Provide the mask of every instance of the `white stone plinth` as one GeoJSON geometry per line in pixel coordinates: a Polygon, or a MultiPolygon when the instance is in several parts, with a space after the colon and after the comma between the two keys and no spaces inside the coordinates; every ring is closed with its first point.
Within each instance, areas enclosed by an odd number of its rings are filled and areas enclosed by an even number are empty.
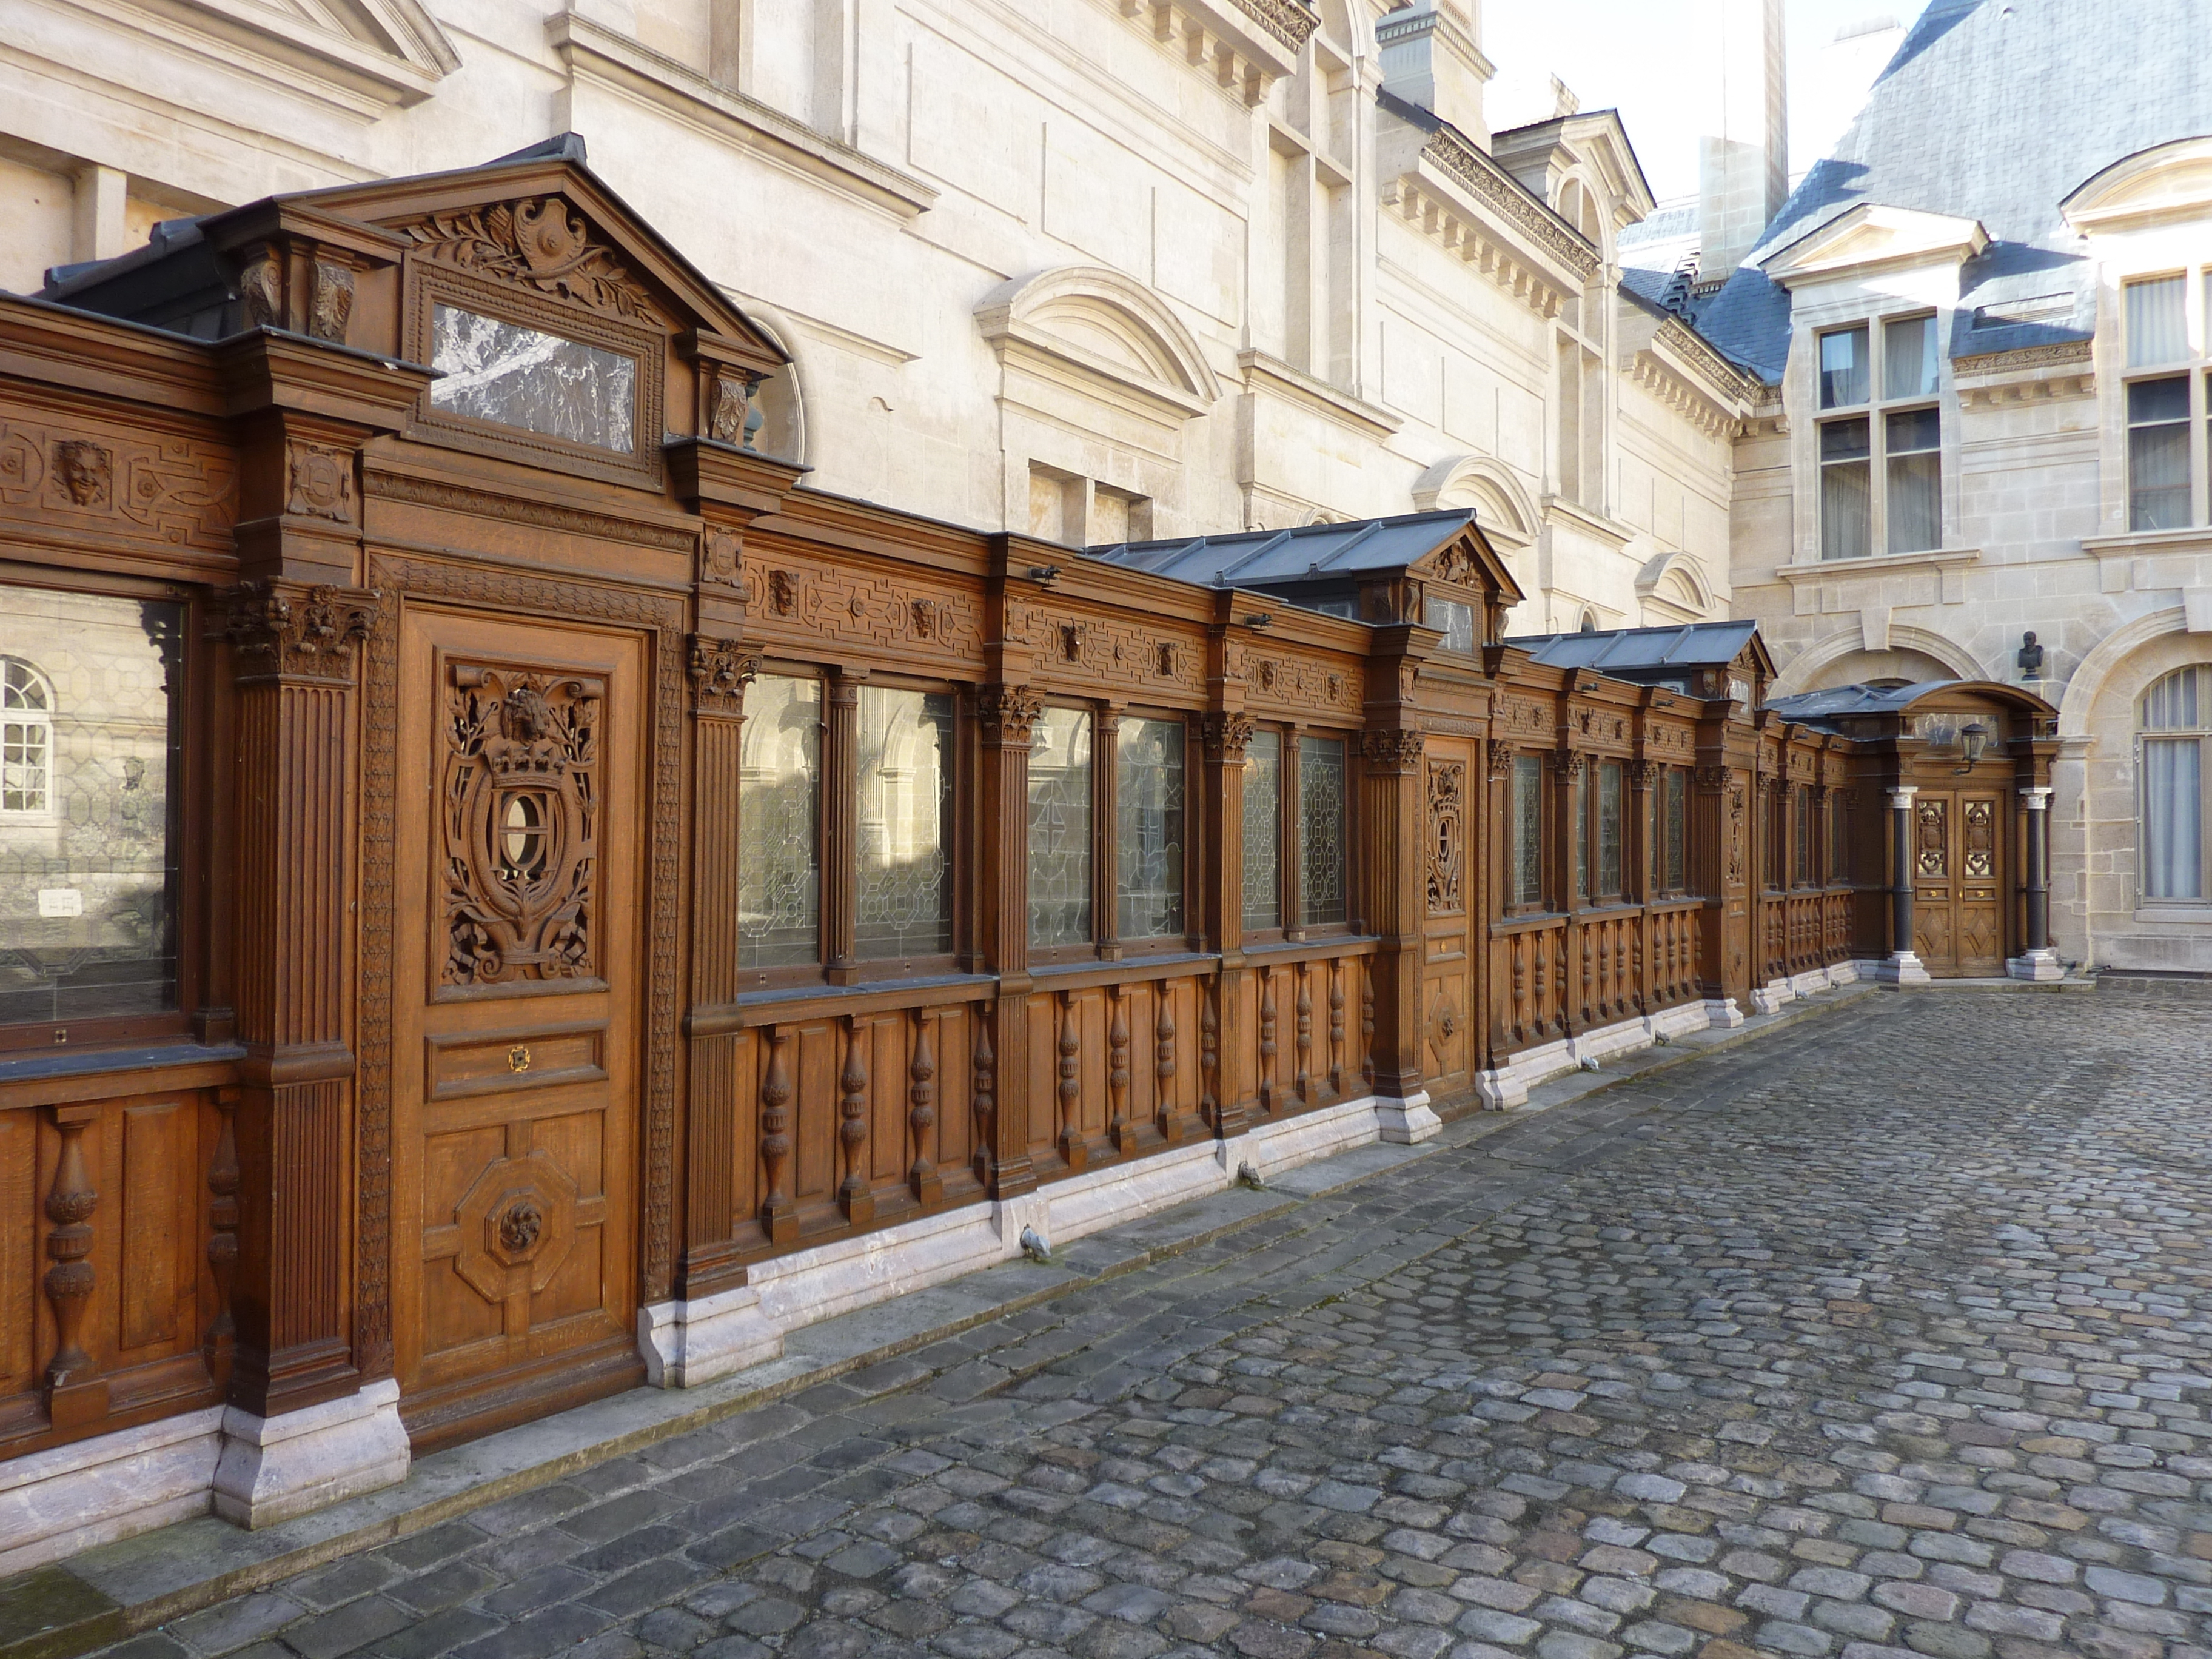
{"type": "Polygon", "coordinates": [[[1743,1025],[1747,1018],[1733,998],[1707,1000],[1704,1004],[1709,1029],[1732,1029],[1743,1025]]]}
{"type": "Polygon", "coordinates": [[[1424,1091],[1401,1100],[1378,1097],[1375,1105],[1380,1140],[1395,1145],[1413,1145],[1441,1133],[1442,1123],[1430,1104],[1430,1096],[1424,1091]]]}
{"type": "Polygon", "coordinates": [[[2062,980],[2066,971],[2055,950],[2046,949],[2027,951],[2021,956],[2007,961],[2008,975],[2015,980],[2028,981],[2045,981],[2062,980]]]}
{"type": "Polygon", "coordinates": [[[346,1396],[264,1419],[234,1407],[225,1409],[222,1419],[223,1448],[214,1476],[213,1507],[219,1516],[249,1528],[265,1527],[356,1495],[395,1484],[405,1476],[410,1463],[410,1444],[398,1413],[398,1383],[383,1378],[346,1396]]]}
{"type": "Polygon", "coordinates": [[[758,1290],[750,1284],[695,1300],[662,1303],[639,1310],[639,1346],[646,1363],[647,1383],[654,1387],[690,1388],[781,1356],[783,1334],[761,1312],[758,1290]]]}
{"type": "Polygon", "coordinates": [[[1877,967],[1875,976],[1881,982],[1901,985],[1917,985],[1930,983],[1930,977],[1923,964],[1913,951],[1897,951],[1877,967]]]}
{"type": "Polygon", "coordinates": [[[207,1512],[210,1488],[221,1450],[223,1408],[216,1405],[0,1462],[0,1577],[14,1574],[88,1548],[207,1512]]]}
{"type": "Polygon", "coordinates": [[[1790,979],[1780,978],[1753,990],[1751,997],[1753,1010],[1757,1014],[1770,1015],[1779,1012],[1782,1007],[1796,998],[1797,994],[1790,979]]]}

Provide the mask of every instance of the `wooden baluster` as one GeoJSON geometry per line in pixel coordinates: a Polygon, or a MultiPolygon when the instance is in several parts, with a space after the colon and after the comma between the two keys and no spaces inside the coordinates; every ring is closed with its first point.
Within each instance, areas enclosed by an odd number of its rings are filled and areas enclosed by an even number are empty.
{"type": "Polygon", "coordinates": [[[1174,998],[1172,984],[1162,981],[1157,988],[1158,1012],[1154,1032],[1156,1125],[1170,1145],[1177,1139],[1173,1083],[1176,1073],[1176,1043],[1177,1030],[1173,1015],[1174,998]]]}
{"type": "Polygon", "coordinates": [[[1557,1002],[1556,1027],[1561,1036],[1571,1035],[1570,1005],[1571,989],[1567,962],[1567,928],[1562,925],[1553,935],[1553,977],[1557,1002]]]}
{"type": "Polygon", "coordinates": [[[995,1124],[995,1056],[989,1040],[990,1018],[979,1005],[975,1023],[971,1109],[975,1127],[975,1148],[972,1163],[978,1181],[989,1189],[992,1174],[992,1150],[995,1124]]]}
{"type": "Polygon", "coordinates": [[[1328,965],[1330,989],[1328,1003],[1329,1021],[1328,1032],[1329,1074],[1328,1086],[1332,1099],[1342,1099],[1344,1091],[1344,1043],[1346,1033],[1346,999],[1342,982],[1345,963],[1334,960],[1328,965]]]}
{"type": "Polygon", "coordinates": [[[916,1011],[916,1035],[909,1070],[909,1123],[915,1155],[908,1176],[910,1189],[917,1200],[926,1206],[937,1204],[943,1197],[943,1182],[929,1154],[935,1121],[935,1064],[929,1032],[936,1016],[931,1010],[916,1011]]]}
{"type": "Polygon", "coordinates": [[[1109,1036],[1109,1143],[1123,1155],[1134,1151],[1133,1136],[1127,1121],[1127,1098],[1132,1079],[1130,1066],[1131,1036],[1127,1014],[1125,988],[1116,984],[1109,992],[1111,1012],[1109,1036]]]}
{"type": "Polygon", "coordinates": [[[771,1025],[763,1030],[769,1053],[759,1091],[762,1130],[761,1150],[767,1194],[760,1212],[760,1223],[772,1244],[789,1243],[796,1238],[798,1222],[796,1209],[787,1184],[793,1146],[790,1107],[793,1092],[785,1051],[792,1036],[789,1028],[771,1025]]]}
{"type": "Polygon", "coordinates": [[[1214,1006],[1219,983],[1218,978],[1210,981],[1201,981],[1200,988],[1200,1095],[1199,1111],[1201,1123],[1211,1133],[1218,1133],[1218,1023],[1214,1006]]]}
{"type": "Polygon", "coordinates": [[[1540,1036],[1548,1029],[1549,1018],[1547,998],[1547,973],[1548,963],[1549,943],[1546,936],[1540,933],[1529,938],[1534,968],[1532,1020],[1527,1034],[1540,1036]]]}
{"type": "Polygon", "coordinates": [[[239,1091],[234,1087],[216,1090],[215,1100],[219,1119],[218,1137],[206,1182],[211,1196],[210,1210],[210,1235],[206,1253],[216,1290],[216,1309],[204,1343],[211,1369],[219,1378],[227,1377],[235,1333],[232,1304],[239,1245],[240,1171],[234,1126],[239,1091]]]}
{"type": "Polygon", "coordinates": [[[1510,940],[1511,973],[1513,1006],[1513,1036],[1516,1042],[1523,1040],[1527,1030],[1528,988],[1526,936],[1515,933],[1510,940]]]}
{"type": "Polygon", "coordinates": [[[1277,1052],[1276,1032],[1277,1011],[1273,994],[1273,969],[1261,970],[1259,1105],[1262,1115],[1272,1116],[1274,1113],[1274,1062],[1277,1052]]]}
{"type": "Polygon", "coordinates": [[[1302,1105],[1312,1104],[1313,1092],[1310,1073],[1310,1052],[1312,1046],[1312,1004],[1310,994],[1309,964],[1301,961],[1296,967],[1297,995],[1295,1004],[1296,1093],[1302,1105]]]}
{"type": "Polygon", "coordinates": [[[82,1136],[100,1114],[97,1104],[82,1103],[51,1108],[52,1120],[60,1138],[59,1153],[44,1209],[52,1224],[45,1246],[52,1263],[42,1279],[56,1326],[56,1347],[46,1376],[50,1422],[57,1428],[71,1427],[106,1414],[106,1385],[93,1377],[94,1362],[84,1345],[84,1324],[94,1285],[92,1218],[100,1200],[86,1166],[82,1136]]]}
{"type": "Polygon", "coordinates": [[[1371,1093],[1375,1073],[1372,1054],[1375,1029],[1375,1008],[1372,978],[1363,958],[1360,970],[1362,982],[1361,989],[1362,1078],[1364,1086],[1371,1093]]]}
{"type": "Polygon", "coordinates": [[[1598,994],[1595,1014],[1600,1019],[1612,1011],[1613,931],[1609,923],[1601,923],[1598,932],[1597,985],[1598,994]]]}
{"type": "Polygon", "coordinates": [[[1589,949],[1586,929],[1578,930],[1577,941],[1581,975],[1581,996],[1580,1021],[1586,1026],[1595,1021],[1597,1014],[1593,1006],[1593,955],[1589,949]]]}
{"type": "Polygon", "coordinates": [[[847,1057],[840,1081],[842,1095],[840,1136],[846,1163],[846,1173],[840,1191],[840,1202],[851,1225],[856,1230],[872,1224],[874,1209],[867,1156],[868,1127],[866,1120],[868,1085],[866,1047],[872,1029],[864,1016],[848,1016],[847,1057]]]}
{"type": "Polygon", "coordinates": [[[1075,994],[1065,991],[1061,994],[1061,1020],[1058,1044],[1058,1103],[1060,1122],[1059,1147],[1068,1170],[1079,1171],[1087,1167],[1087,1147],[1082,1134],[1079,1120],[1080,1074],[1080,1039],[1075,994]]]}

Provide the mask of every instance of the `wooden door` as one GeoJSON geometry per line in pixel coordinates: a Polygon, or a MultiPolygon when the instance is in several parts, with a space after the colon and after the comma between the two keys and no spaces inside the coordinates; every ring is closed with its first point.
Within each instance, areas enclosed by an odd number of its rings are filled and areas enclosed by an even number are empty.
{"type": "Polygon", "coordinates": [[[1979,791],[1923,791],[1915,803],[1914,948],[1932,976],[1993,977],[2005,972],[2000,795],[1979,791]]]}
{"type": "Polygon", "coordinates": [[[398,936],[394,941],[394,1338],[404,1413],[420,1449],[629,1385],[641,1374],[635,1330],[647,647],[639,635],[410,609],[402,629],[397,776],[418,782],[394,817],[398,936]]]}
{"type": "Polygon", "coordinates": [[[1431,735],[1426,741],[1423,787],[1423,957],[1421,988],[1421,1052],[1425,1085],[1435,1100],[1447,1104],[1472,1089],[1480,1055],[1482,1029],[1475,964],[1481,913],[1476,886],[1478,870],[1472,839],[1474,822],[1474,793],[1480,786],[1472,742],[1431,735]]]}

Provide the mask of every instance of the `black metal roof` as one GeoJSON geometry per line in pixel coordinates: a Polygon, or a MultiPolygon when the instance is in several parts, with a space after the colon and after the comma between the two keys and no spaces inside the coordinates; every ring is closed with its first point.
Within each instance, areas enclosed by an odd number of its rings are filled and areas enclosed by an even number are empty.
{"type": "Polygon", "coordinates": [[[1758,632],[1755,621],[1741,619],[1627,629],[1510,637],[1504,643],[1528,651],[1535,662],[1553,666],[1594,669],[1620,678],[1644,672],[1724,667],[1732,663],[1758,632]]]}
{"type": "Polygon", "coordinates": [[[1363,521],[1097,546],[1084,550],[1086,556],[1207,586],[1247,586],[1315,580],[1410,566],[1475,526],[1473,509],[1443,509],[1363,521]]]}

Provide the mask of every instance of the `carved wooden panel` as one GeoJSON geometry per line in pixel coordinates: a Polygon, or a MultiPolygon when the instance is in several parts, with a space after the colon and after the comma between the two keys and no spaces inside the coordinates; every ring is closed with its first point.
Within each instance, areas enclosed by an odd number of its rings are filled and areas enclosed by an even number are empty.
{"type": "Polygon", "coordinates": [[[854,566],[830,566],[798,558],[774,547],[757,552],[748,547],[744,562],[750,622],[764,640],[870,647],[943,665],[947,672],[981,672],[982,643],[979,597],[929,579],[854,566]]]}
{"type": "Polygon", "coordinates": [[[1432,759],[1428,767],[1428,823],[1426,882],[1428,909],[1431,915],[1454,913],[1465,908],[1467,763],[1432,759]]]}
{"type": "Polygon", "coordinates": [[[1915,847],[1915,875],[1921,878],[1944,878],[1949,873],[1948,819],[1948,801],[1940,799],[1923,799],[1918,802],[1916,811],[1915,847]]]}
{"type": "Polygon", "coordinates": [[[36,513],[47,525],[222,553],[232,552],[231,531],[236,514],[237,467],[228,454],[185,437],[149,433],[100,422],[10,416],[0,421],[0,505],[36,513]]]}
{"type": "Polygon", "coordinates": [[[1248,707],[1285,712],[1323,723],[1334,720],[1357,725],[1364,719],[1365,678],[1358,665],[1337,662],[1285,647],[1250,645],[1232,641],[1226,653],[1228,673],[1244,684],[1248,707]]]}
{"type": "Polygon", "coordinates": [[[441,802],[444,886],[439,928],[445,947],[437,977],[446,988],[526,987],[595,978],[593,945],[599,915],[599,743],[604,682],[594,677],[457,660],[449,664],[442,720],[441,802]]]}

